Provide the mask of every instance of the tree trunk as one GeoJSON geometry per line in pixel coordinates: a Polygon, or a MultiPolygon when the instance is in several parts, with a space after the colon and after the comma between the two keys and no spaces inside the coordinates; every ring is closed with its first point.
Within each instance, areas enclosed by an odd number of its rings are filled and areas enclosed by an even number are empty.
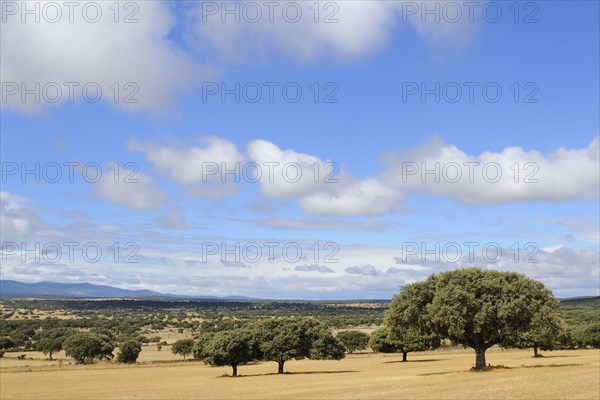
{"type": "Polygon", "coordinates": [[[475,369],[478,370],[483,369],[486,367],[486,363],[485,354],[486,349],[485,347],[481,347],[474,350],[476,350],[476,360],[475,369]]]}
{"type": "Polygon", "coordinates": [[[538,347],[534,345],[533,347],[534,353],[534,357],[540,357],[540,355],[538,351],[538,347]]]}
{"type": "Polygon", "coordinates": [[[284,372],[284,362],[286,361],[278,361],[278,374],[283,374],[284,372]]]}
{"type": "Polygon", "coordinates": [[[232,375],[233,377],[237,377],[237,364],[233,364],[231,365],[232,367],[232,375]]]}
{"type": "Polygon", "coordinates": [[[53,361],[52,356],[52,352],[49,352],[49,360],[52,361],[53,361]]]}
{"type": "Polygon", "coordinates": [[[402,362],[407,362],[407,352],[402,352],[403,357],[402,358],[402,362]]]}

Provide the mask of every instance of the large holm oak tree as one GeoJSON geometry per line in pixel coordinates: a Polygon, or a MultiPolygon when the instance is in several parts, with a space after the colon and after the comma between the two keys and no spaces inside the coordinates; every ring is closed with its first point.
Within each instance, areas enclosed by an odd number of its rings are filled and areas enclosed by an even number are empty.
{"type": "Polygon", "coordinates": [[[475,369],[482,369],[486,367],[485,351],[496,344],[507,345],[519,341],[520,337],[531,329],[539,304],[551,304],[554,298],[550,290],[540,282],[517,273],[467,268],[432,275],[425,281],[407,285],[403,289],[402,293],[394,298],[387,318],[393,329],[394,321],[412,320],[417,324],[455,342],[474,349],[476,353],[475,369]],[[395,308],[393,303],[406,301],[407,297],[410,304],[395,308]],[[409,292],[411,296],[403,296],[403,292],[409,292]]]}

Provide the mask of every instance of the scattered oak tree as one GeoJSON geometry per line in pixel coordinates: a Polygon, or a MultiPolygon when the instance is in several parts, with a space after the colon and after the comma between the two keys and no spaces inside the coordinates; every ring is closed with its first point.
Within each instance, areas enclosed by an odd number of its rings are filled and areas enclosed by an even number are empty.
{"type": "Polygon", "coordinates": [[[77,333],[66,338],[63,344],[66,355],[75,359],[79,364],[90,363],[95,359],[112,359],[113,357],[112,351],[114,350],[114,346],[107,336],[93,333],[77,333]]]}
{"type": "Polygon", "coordinates": [[[182,339],[175,342],[174,342],[171,348],[172,353],[174,354],[183,356],[184,360],[185,360],[188,355],[192,354],[194,343],[193,339],[182,339]]]}
{"type": "Polygon", "coordinates": [[[559,301],[553,297],[542,299],[546,303],[534,304],[530,305],[537,310],[532,317],[530,326],[528,330],[519,334],[514,343],[509,343],[512,347],[523,348],[533,348],[534,353],[534,357],[542,357],[538,349],[547,350],[551,350],[568,342],[568,332],[566,323],[560,315],[559,310],[559,301]]]}
{"type": "Polygon", "coordinates": [[[309,359],[314,360],[340,360],[344,358],[346,349],[343,344],[328,331],[322,331],[314,342],[310,351],[309,359]]]}
{"type": "Polygon", "coordinates": [[[119,352],[117,355],[117,361],[123,363],[135,363],[142,349],[142,343],[136,340],[128,340],[122,344],[119,348],[119,352]]]}
{"type": "Polygon", "coordinates": [[[309,317],[300,318],[288,317],[269,319],[258,322],[255,328],[260,359],[278,362],[278,374],[284,373],[284,365],[286,361],[294,359],[298,360],[306,358],[317,359],[342,359],[346,350],[343,345],[338,339],[334,338],[327,326],[315,318],[309,317]]]}
{"type": "Polygon", "coordinates": [[[349,330],[340,332],[335,336],[343,343],[349,355],[358,350],[363,350],[367,348],[369,341],[369,336],[367,333],[358,331],[349,330]]]}
{"type": "Polygon", "coordinates": [[[402,292],[394,297],[385,316],[385,322],[388,329],[378,333],[379,337],[374,343],[376,347],[382,347],[387,350],[392,349],[403,354],[402,362],[406,362],[408,352],[431,350],[439,347],[441,343],[440,336],[434,331],[426,309],[433,299],[431,291],[428,291],[425,283],[419,282],[404,287],[402,292]]]}
{"type": "Polygon", "coordinates": [[[440,341],[435,336],[425,337],[415,334],[413,337],[411,333],[404,336],[402,340],[398,339],[394,339],[391,331],[389,327],[382,327],[372,333],[370,338],[369,345],[374,352],[387,353],[402,353],[402,362],[407,362],[407,353],[414,351],[422,351],[433,348],[438,347],[440,341]]]}
{"type": "MultiPolygon", "coordinates": [[[[537,311],[535,305],[548,303],[553,297],[550,290],[541,283],[517,273],[467,268],[431,275],[426,281],[408,285],[403,288],[403,292],[416,290],[417,296],[406,296],[413,304],[404,310],[409,314],[416,310],[422,310],[421,321],[434,332],[464,346],[473,348],[476,352],[475,369],[480,370],[486,367],[485,351],[494,345],[515,343],[519,336],[530,330],[533,318],[537,311]],[[425,308],[421,305],[424,300],[425,308]]],[[[388,314],[388,321],[396,316],[391,310],[388,314]]]]}
{"type": "Polygon", "coordinates": [[[63,338],[42,338],[36,342],[35,346],[36,350],[41,352],[45,355],[48,355],[49,360],[53,360],[52,358],[52,354],[62,351],[63,338]]]}
{"type": "Polygon", "coordinates": [[[45,330],[36,335],[37,339],[35,345],[35,349],[41,352],[45,355],[49,355],[49,360],[52,360],[52,354],[56,353],[61,351],[63,347],[63,343],[65,339],[68,335],[73,334],[68,329],[62,328],[53,329],[45,330]]]}
{"type": "Polygon", "coordinates": [[[239,374],[237,370],[238,365],[245,364],[259,359],[259,355],[257,351],[256,344],[252,331],[246,328],[241,328],[227,331],[223,331],[216,333],[207,341],[201,345],[196,347],[197,350],[196,355],[200,358],[207,364],[215,366],[221,366],[228,365],[232,367],[232,376],[235,377],[239,374]]]}

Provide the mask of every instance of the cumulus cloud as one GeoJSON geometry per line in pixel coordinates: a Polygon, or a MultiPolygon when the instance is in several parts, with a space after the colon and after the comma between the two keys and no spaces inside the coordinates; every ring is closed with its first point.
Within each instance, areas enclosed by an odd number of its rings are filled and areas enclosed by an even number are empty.
{"type": "Polygon", "coordinates": [[[185,187],[191,196],[203,198],[221,198],[221,197],[235,194],[235,185],[240,182],[245,165],[243,165],[244,158],[235,145],[231,141],[213,136],[196,139],[195,143],[174,143],[170,144],[142,143],[134,140],[129,143],[129,149],[135,151],[142,152],[157,170],[167,175],[171,181],[185,187]]]}
{"type": "Polygon", "coordinates": [[[218,3],[216,7],[208,3],[200,4],[190,12],[191,42],[204,52],[212,52],[225,62],[236,62],[271,59],[275,56],[282,55],[299,63],[312,63],[324,58],[339,60],[355,59],[370,55],[387,44],[395,28],[401,24],[411,27],[428,43],[438,48],[463,46],[472,35],[474,27],[465,17],[453,22],[429,16],[423,20],[421,10],[423,3],[412,2],[420,10],[407,10],[402,1],[366,0],[337,2],[320,1],[316,2],[288,2],[278,3],[271,13],[268,7],[259,3],[258,9],[241,2],[218,3]],[[237,17],[223,12],[226,6],[229,10],[238,9],[237,17]]]}
{"type": "Polygon", "coordinates": [[[451,197],[468,204],[489,204],[534,201],[550,201],[591,200],[597,199],[600,188],[600,137],[595,137],[589,145],[583,148],[558,148],[547,156],[535,150],[525,150],[520,147],[508,147],[499,152],[487,151],[472,156],[455,146],[446,144],[435,136],[430,142],[420,147],[406,151],[401,157],[387,160],[388,167],[381,177],[392,186],[406,190],[420,190],[438,195],[451,197]]]}
{"type": "Polygon", "coordinates": [[[270,197],[293,198],[325,190],[332,190],[335,185],[347,178],[338,174],[339,166],[331,161],[324,161],[315,156],[295,151],[291,149],[282,149],[272,142],[264,140],[254,140],[247,145],[248,158],[259,166],[261,172],[259,180],[262,193],[270,197]]]}
{"type": "MultiPolygon", "coordinates": [[[[264,140],[252,140],[246,147],[246,155],[242,154],[232,142],[215,136],[201,139],[198,145],[142,143],[133,140],[128,146],[132,150],[143,152],[149,161],[172,181],[185,187],[189,195],[206,198],[219,198],[236,194],[236,184],[245,183],[258,184],[262,194],[270,198],[295,199],[305,215],[324,216],[377,216],[391,213],[398,209],[407,195],[416,191],[454,198],[466,204],[492,204],[516,202],[590,200],[597,199],[600,188],[600,137],[595,137],[587,147],[574,149],[560,148],[546,155],[534,150],[525,150],[519,147],[508,147],[498,152],[486,151],[476,155],[469,155],[456,146],[444,143],[439,137],[433,137],[427,144],[407,150],[399,156],[384,155],[385,168],[380,173],[361,179],[356,178],[337,163],[291,149],[283,149],[272,142],[264,140]]],[[[310,224],[272,218],[269,224],[284,227],[310,224]]]]}
{"type": "Polygon", "coordinates": [[[317,157],[289,149],[283,150],[273,143],[262,140],[249,142],[248,149],[249,158],[259,165],[266,166],[272,166],[268,173],[262,175],[260,180],[261,192],[268,196],[286,198],[293,198],[300,197],[299,204],[305,214],[312,215],[343,216],[367,216],[380,215],[388,212],[402,200],[402,196],[396,189],[387,187],[374,178],[363,180],[358,180],[348,173],[336,163],[322,160],[317,157]]]}
{"type": "Polygon", "coordinates": [[[272,21],[269,20],[269,10],[264,6],[259,6],[263,15],[254,22],[248,21],[254,17],[236,19],[232,16],[222,18],[225,5],[230,9],[238,7],[242,17],[250,14],[251,10],[242,2],[219,3],[220,7],[215,11],[209,10],[207,4],[200,4],[190,15],[193,28],[194,42],[201,44],[200,50],[211,50],[227,61],[243,61],[253,58],[264,58],[270,56],[270,52],[281,53],[302,63],[314,61],[320,57],[327,55],[342,58],[353,58],[368,54],[386,42],[394,19],[393,2],[376,1],[328,2],[322,1],[317,4],[319,14],[315,23],[315,8],[312,3],[295,2],[291,4],[279,3],[272,14],[272,21]]]}
{"type": "Polygon", "coordinates": [[[119,167],[119,179],[115,179],[115,175],[111,174],[104,174],[96,184],[95,182],[93,191],[96,196],[109,200],[114,203],[128,207],[135,210],[139,210],[160,209],[165,205],[168,199],[168,195],[161,189],[155,187],[153,179],[138,171],[134,176],[129,176],[132,171],[119,167]]]}
{"type": "MultiPolygon", "coordinates": [[[[151,1],[130,3],[136,7],[120,5],[121,10],[119,23],[114,22],[113,2],[95,2],[87,14],[82,13],[90,2],[80,3],[73,12],[73,22],[69,22],[69,9],[60,2],[56,3],[62,14],[58,22],[48,22],[55,16],[54,11],[37,23],[29,16],[25,23],[21,22],[21,11],[14,15],[6,15],[6,21],[1,24],[2,59],[1,64],[3,85],[15,83],[19,86],[19,93],[7,96],[7,101],[1,104],[23,113],[32,114],[38,113],[42,107],[72,101],[69,96],[69,89],[64,82],[75,82],[73,101],[83,101],[82,90],[87,83],[95,83],[102,91],[100,98],[116,107],[130,112],[143,111],[163,112],[172,106],[176,95],[185,91],[202,76],[210,76],[208,69],[195,65],[191,58],[175,45],[168,37],[177,22],[167,2],[151,1]],[[33,95],[28,95],[25,102],[21,101],[21,84],[30,89],[35,87],[37,82],[41,88],[50,83],[47,94],[42,93],[40,101],[36,102],[33,95]],[[100,7],[100,18],[96,23],[87,22],[82,15],[96,19],[96,7],[100,7]],[[132,13],[137,22],[126,23],[122,20],[132,13]],[[120,88],[117,96],[114,85],[115,81],[120,88]],[[61,87],[59,93],[54,83],[61,87]]],[[[31,2],[26,7],[44,9],[45,2],[31,2]]],[[[93,86],[89,93],[89,98],[97,98],[93,86]]],[[[24,7],[25,3],[14,3],[19,7],[24,7]]]]}
{"type": "Polygon", "coordinates": [[[322,192],[307,196],[300,200],[300,204],[304,212],[310,215],[341,215],[352,216],[361,215],[374,216],[389,213],[400,203],[404,196],[400,192],[393,188],[387,186],[375,178],[370,178],[362,181],[358,181],[353,184],[332,193],[322,192]]]}

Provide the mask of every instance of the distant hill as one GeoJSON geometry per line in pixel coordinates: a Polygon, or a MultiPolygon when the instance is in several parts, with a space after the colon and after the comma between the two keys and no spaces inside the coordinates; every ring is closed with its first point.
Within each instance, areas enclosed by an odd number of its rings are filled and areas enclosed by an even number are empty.
{"type": "Polygon", "coordinates": [[[0,280],[0,296],[33,296],[56,297],[93,298],[132,297],[147,297],[166,296],[160,293],[149,290],[134,290],[122,289],[109,286],[84,283],[71,284],[50,282],[26,283],[10,280],[0,280]]]}
{"type": "Polygon", "coordinates": [[[593,308],[600,309],[600,296],[593,297],[582,297],[562,299],[561,298],[560,303],[561,307],[576,308],[593,308]]]}
{"type": "Polygon", "coordinates": [[[103,285],[97,285],[86,283],[78,283],[74,284],[50,282],[46,281],[35,283],[25,283],[12,280],[0,280],[0,297],[32,297],[55,298],[146,298],[150,297],[158,299],[162,298],[171,299],[206,300],[219,300],[232,301],[245,300],[250,301],[259,299],[241,296],[229,296],[225,297],[209,296],[190,296],[160,293],[149,290],[132,290],[124,289],[103,285]]]}

